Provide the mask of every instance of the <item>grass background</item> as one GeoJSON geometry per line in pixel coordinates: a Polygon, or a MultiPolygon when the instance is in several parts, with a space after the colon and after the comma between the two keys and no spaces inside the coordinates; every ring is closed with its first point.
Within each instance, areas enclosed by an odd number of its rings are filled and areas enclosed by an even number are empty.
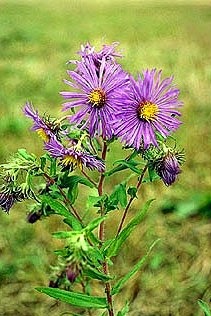
{"type": "MultiPolygon", "coordinates": [[[[6,157],[22,147],[37,154],[42,153],[42,143],[29,129],[30,123],[23,117],[21,109],[26,100],[32,101],[35,106],[42,113],[47,112],[56,116],[61,114],[61,99],[58,92],[66,88],[61,80],[66,77],[66,61],[75,58],[81,44],[88,41],[99,48],[104,43],[119,42],[124,55],[121,62],[125,69],[135,75],[144,68],[161,68],[166,77],[174,73],[175,81],[181,90],[181,98],[185,104],[182,110],[182,119],[184,123],[176,134],[180,147],[184,147],[186,152],[186,162],[178,182],[168,189],[161,183],[143,186],[142,197],[143,201],[149,197],[156,197],[156,201],[148,216],[136,236],[130,239],[116,263],[117,269],[123,275],[146,251],[152,241],[159,237],[161,241],[154,250],[148,263],[137,277],[133,279],[116,304],[118,310],[126,299],[131,299],[130,316],[202,315],[197,303],[197,299],[203,299],[209,303],[211,296],[211,224],[210,165],[211,143],[209,138],[211,130],[210,118],[211,50],[211,8],[210,1],[160,1],[86,0],[0,1],[0,149],[0,161],[4,162],[6,157]]],[[[34,225],[27,224],[25,220],[28,203],[15,206],[12,210],[10,216],[0,212],[0,315],[41,316],[47,314],[58,315],[71,309],[68,305],[58,303],[34,291],[35,286],[48,284],[49,267],[55,258],[51,253],[57,246],[52,242],[50,233],[58,229],[59,225],[58,219],[45,220],[34,225]]],[[[112,179],[107,188],[115,184],[117,179],[112,179]]],[[[135,203],[132,212],[140,206],[135,203]]],[[[111,219],[114,226],[117,220],[111,219]]]]}

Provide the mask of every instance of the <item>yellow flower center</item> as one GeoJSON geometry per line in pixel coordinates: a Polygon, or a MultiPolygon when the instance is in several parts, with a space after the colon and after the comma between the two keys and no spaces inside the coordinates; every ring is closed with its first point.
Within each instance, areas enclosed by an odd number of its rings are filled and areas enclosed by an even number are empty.
{"type": "Polygon", "coordinates": [[[153,121],[156,117],[156,115],[159,111],[158,106],[155,104],[151,102],[147,101],[143,102],[141,102],[138,109],[138,114],[140,118],[148,122],[153,121]]]}
{"type": "Polygon", "coordinates": [[[102,107],[105,103],[106,95],[105,97],[105,92],[99,88],[95,89],[89,94],[88,98],[88,102],[92,104],[93,106],[98,108],[102,107]]]}
{"type": "Polygon", "coordinates": [[[62,160],[63,165],[67,166],[71,164],[75,166],[78,166],[81,171],[82,169],[82,163],[80,159],[77,160],[74,156],[70,155],[66,155],[62,160]]]}
{"type": "Polygon", "coordinates": [[[41,136],[41,138],[44,142],[48,142],[49,141],[49,137],[44,130],[45,129],[39,128],[41,129],[37,129],[37,133],[40,138],[41,136]]]}

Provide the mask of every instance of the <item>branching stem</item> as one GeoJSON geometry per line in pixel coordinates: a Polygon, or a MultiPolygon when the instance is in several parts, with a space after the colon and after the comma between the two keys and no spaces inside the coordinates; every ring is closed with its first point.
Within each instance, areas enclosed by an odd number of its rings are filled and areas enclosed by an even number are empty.
{"type": "MultiPolygon", "coordinates": [[[[125,220],[129,209],[135,197],[131,197],[125,209],[120,222],[117,232],[116,237],[118,236],[121,231],[125,220]]],[[[139,178],[139,180],[136,187],[138,192],[138,190],[139,190],[143,180],[143,178],[148,167],[148,164],[146,164],[139,178]]]]}

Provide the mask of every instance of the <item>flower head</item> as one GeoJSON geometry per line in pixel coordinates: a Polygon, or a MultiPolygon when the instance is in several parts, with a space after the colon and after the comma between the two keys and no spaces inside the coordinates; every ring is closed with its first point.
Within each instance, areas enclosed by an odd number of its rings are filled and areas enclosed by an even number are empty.
{"type": "Polygon", "coordinates": [[[143,72],[143,80],[140,75],[136,82],[131,76],[130,84],[131,86],[131,90],[128,96],[129,102],[126,107],[124,106],[118,108],[113,124],[116,135],[120,137],[127,145],[136,148],[137,150],[141,147],[148,148],[150,144],[158,146],[156,137],[156,133],[160,133],[165,138],[173,131],[177,129],[181,123],[176,117],[181,115],[176,109],[183,104],[178,100],[179,90],[172,85],[173,77],[167,78],[161,81],[161,71],[157,72],[155,68],[151,71],[147,70],[143,72]]]}
{"type": "Polygon", "coordinates": [[[179,165],[181,162],[181,154],[179,153],[174,153],[170,151],[168,151],[162,158],[155,161],[154,166],[155,164],[155,169],[157,173],[163,181],[165,185],[169,186],[170,185],[174,183],[179,173],[181,173],[181,170],[179,165]]]}
{"type": "Polygon", "coordinates": [[[41,137],[44,142],[47,142],[51,139],[49,138],[55,137],[58,131],[58,126],[52,123],[49,119],[40,117],[37,110],[35,110],[31,104],[27,102],[24,107],[23,110],[24,113],[26,117],[28,117],[33,120],[34,124],[33,122],[32,130],[36,131],[39,136],[41,137]]]}
{"type": "Polygon", "coordinates": [[[99,51],[98,52],[96,51],[94,46],[92,46],[88,43],[85,45],[81,45],[81,50],[77,53],[81,56],[81,60],[80,61],[76,60],[72,60],[68,62],[71,63],[72,63],[77,65],[86,60],[86,58],[91,58],[95,64],[96,70],[99,70],[100,66],[100,65],[102,62],[102,61],[104,57],[106,61],[116,62],[116,57],[122,57],[122,55],[120,53],[116,52],[116,47],[117,47],[119,43],[117,42],[115,42],[110,45],[103,45],[102,49],[99,51]]]}
{"type": "Polygon", "coordinates": [[[83,128],[88,128],[91,138],[97,134],[105,138],[110,139],[113,135],[113,129],[111,123],[113,119],[115,110],[125,104],[125,89],[127,89],[128,81],[128,76],[122,69],[120,65],[108,62],[106,60],[105,56],[103,56],[98,70],[96,70],[96,66],[93,60],[89,55],[83,62],[79,63],[77,71],[68,71],[68,74],[73,81],[69,81],[65,80],[65,83],[80,91],[78,92],[61,92],[61,95],[66,99],[71,100],[63,104],[63,110],[67,110],[76,107],[80,107],[79,111],[70,118],[71,123],[79,124],[85,120],[83,128]]]}
{"type": "Polygon", "coordinates": [[[63,165],[66,166],[70,166],[72,165],[73,167],[78,166],[82,170],[84,166],[92,170],[96,169],[100,172],[102,172],[105,170],[105,166],[104,162],[97,157],[85,152],[81,149],[77,149],[77,145],[72,145],[71,147],[67,148],[63,146],[60,142],[55,139],[51,139],[48,143],[45,144],[45,149],[49,152],[51,156],[56,158],[60,158],[63,165]]]}

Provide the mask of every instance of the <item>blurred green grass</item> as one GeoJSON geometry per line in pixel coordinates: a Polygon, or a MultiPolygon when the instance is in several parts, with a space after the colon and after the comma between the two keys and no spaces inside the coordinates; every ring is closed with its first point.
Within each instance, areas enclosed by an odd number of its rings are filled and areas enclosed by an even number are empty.
{"type": "MultiPolygon", "coordinates": [[[[131,315],[202,315],[197,304],[198,297],[209,301],[211,293],[210,219],[201,216],[203,206],[210,215],[210,191],[211,185],[210,168],[211,144],[209,137],[211,130],[210,92],[211,78],[211,6],[209,1],[141,1],[101,0],[87,1],[83,0],[11,1],[0,1],[0,159],[3,163],[7,156],[21,147],[38,154],[42,151],[42,142],[29,130],[30,124],[22,115],[21,108],[27,100],[31,101],[40,111],[55,115],[61,115],[61,98],[58,92],[65,89],[62,79],[66,77],[67,60],[75,58],[81,44],[88,41],[99,48],[101,44],[118,41],[125,57],[121,62],[125,69],[135,75],[144,68],[151,67],[161,68],[166,77],[174,73],[175,81],[181,90],[181,98],[185,104],[182,110],[182,119],[184,123],[176,136],[181,147],[186,149],[186,162],[178,182],[168,190],[161,183],[143,187],[143,198],[156,197],[157,199],[153,209],[140,230],[139,236],[130,240],[117,264],[123,275],[146,249],[155,238],[161,237],[162,241],[155,249],[150,262],[124,293],[122,302],[127,293],[132,300],[131,315]]],[[[55,316],[64,310],[68,310],[68,306],[54,306],[54,302],[34,292],[33,288],[39,284],[47,284],[50,263],[54,260],[50,250],[55,248],[50,235],[59,226],[57,218],[30,226],[24,221],[28,205],[19,205],[11,211],[11,216],[1,213],[0,236],[0,279],[2,291],[0,309],[0,315],[44,315],[50,311],[55,316]]],[[[110,220],[113,225],[117,222],[116,216],[110,220]]],[[[116,179],[112,179],[108,187],[116,183],[116,179]]],[[[135,203],[133,211],[140,206],[135,203]]]]}

